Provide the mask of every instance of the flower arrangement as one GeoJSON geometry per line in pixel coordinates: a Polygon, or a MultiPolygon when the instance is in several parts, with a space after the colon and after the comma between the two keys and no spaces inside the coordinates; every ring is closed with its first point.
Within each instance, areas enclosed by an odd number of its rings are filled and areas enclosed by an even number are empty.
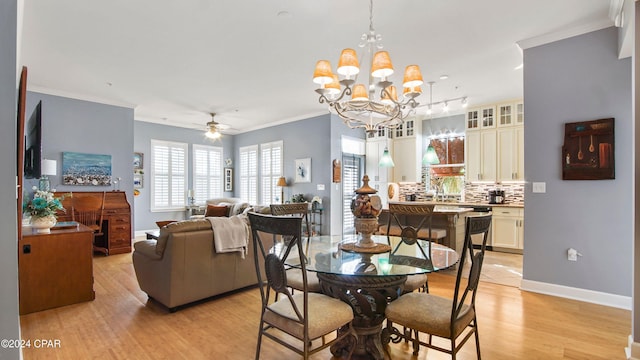
{"type": "Polygon", "coordinates": [[[30,214],[34,218],[51,216],[55,217],[57,210],[65,211],[62,205],[61,201],[64,197],[55,198],[53,192],[47,191],[39,190],[34,186],[33,188],[34,192],[33,199],[23,205],[23,211],[30,214]]]}

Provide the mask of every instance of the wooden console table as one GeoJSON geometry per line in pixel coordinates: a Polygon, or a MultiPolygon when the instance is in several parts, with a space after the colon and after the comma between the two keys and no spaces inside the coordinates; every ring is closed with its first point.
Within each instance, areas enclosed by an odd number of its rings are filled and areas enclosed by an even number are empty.
{"type": "MultiPolygon", "coordinates": [[[[131,252],[132,229],[131,222],[131,209],[126,197],[126,193],[122,191],[106,191],[103,220],[103,228],[104,236],[100,237],[96,237],[95,246],[96,250],[102,251],[108,255],[113,254],[127,253],[131,252]]],[[[71,221],[71,197],[67,196],[62,203],[67,212],[59,214],[58,221],[71,221]]],[[[102,196],[103,192],[83,192],[76,191],[72,192],[55,192],[56,197],[71,193],[77,196],[102,196]]]]}
{"type": "Polygon", "coordinates": [[[23,237],[18,242],[19,300],[19,311],[20,315],[91,300],[95,299],[95,293],[93,289],[93,258],[92,245],[93,233],[91,229],[79,223],[78,228],[64,229],[52,229],[50,234],[38,234],[29,226],[22,228],[23,237]]]}

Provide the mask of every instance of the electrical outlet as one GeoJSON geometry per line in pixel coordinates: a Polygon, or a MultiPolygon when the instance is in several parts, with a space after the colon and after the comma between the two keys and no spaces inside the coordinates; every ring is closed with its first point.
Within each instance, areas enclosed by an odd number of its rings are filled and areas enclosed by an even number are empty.
{"type": "Polygon", "coordinates": [[[576,249],[570,248],[567,252],[567,259],[570,261],[577,261],[578,253],[576,249]]]}

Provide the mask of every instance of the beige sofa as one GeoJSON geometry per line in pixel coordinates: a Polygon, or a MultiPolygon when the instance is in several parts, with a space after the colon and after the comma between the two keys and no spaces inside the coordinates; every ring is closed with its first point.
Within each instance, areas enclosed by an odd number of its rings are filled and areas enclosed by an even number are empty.
{"type": "Polygon", "coordinates": [[[243,260],[240,252],[220,253],[215,252],[211,223],[206,219],[194,219],[169,224],[161,229],[158,240],[139,241],[134,244],[133,263],[137,279],[141,289],[150,297],[166,306],[173,312],[178,306],[257,284],[257,279],[254,263],[252,241],[248,242],[248,253],[243,260]]]}

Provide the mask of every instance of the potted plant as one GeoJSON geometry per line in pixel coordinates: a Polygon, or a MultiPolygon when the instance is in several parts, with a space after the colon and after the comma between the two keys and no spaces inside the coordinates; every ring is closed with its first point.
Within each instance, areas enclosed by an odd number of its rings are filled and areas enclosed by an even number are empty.
{"type": "Polygon", "coordinates": [[[38,190],[35,186],[33,188],[34,192],[33,199],[24,204],[23,211],[31,216],[31,225],[35,228],[37,233],[49,233],[51,228],[57,223],[57,210],[65,211],[61,201],[64,197],[56,198],[51,191],[38,190]]]}

